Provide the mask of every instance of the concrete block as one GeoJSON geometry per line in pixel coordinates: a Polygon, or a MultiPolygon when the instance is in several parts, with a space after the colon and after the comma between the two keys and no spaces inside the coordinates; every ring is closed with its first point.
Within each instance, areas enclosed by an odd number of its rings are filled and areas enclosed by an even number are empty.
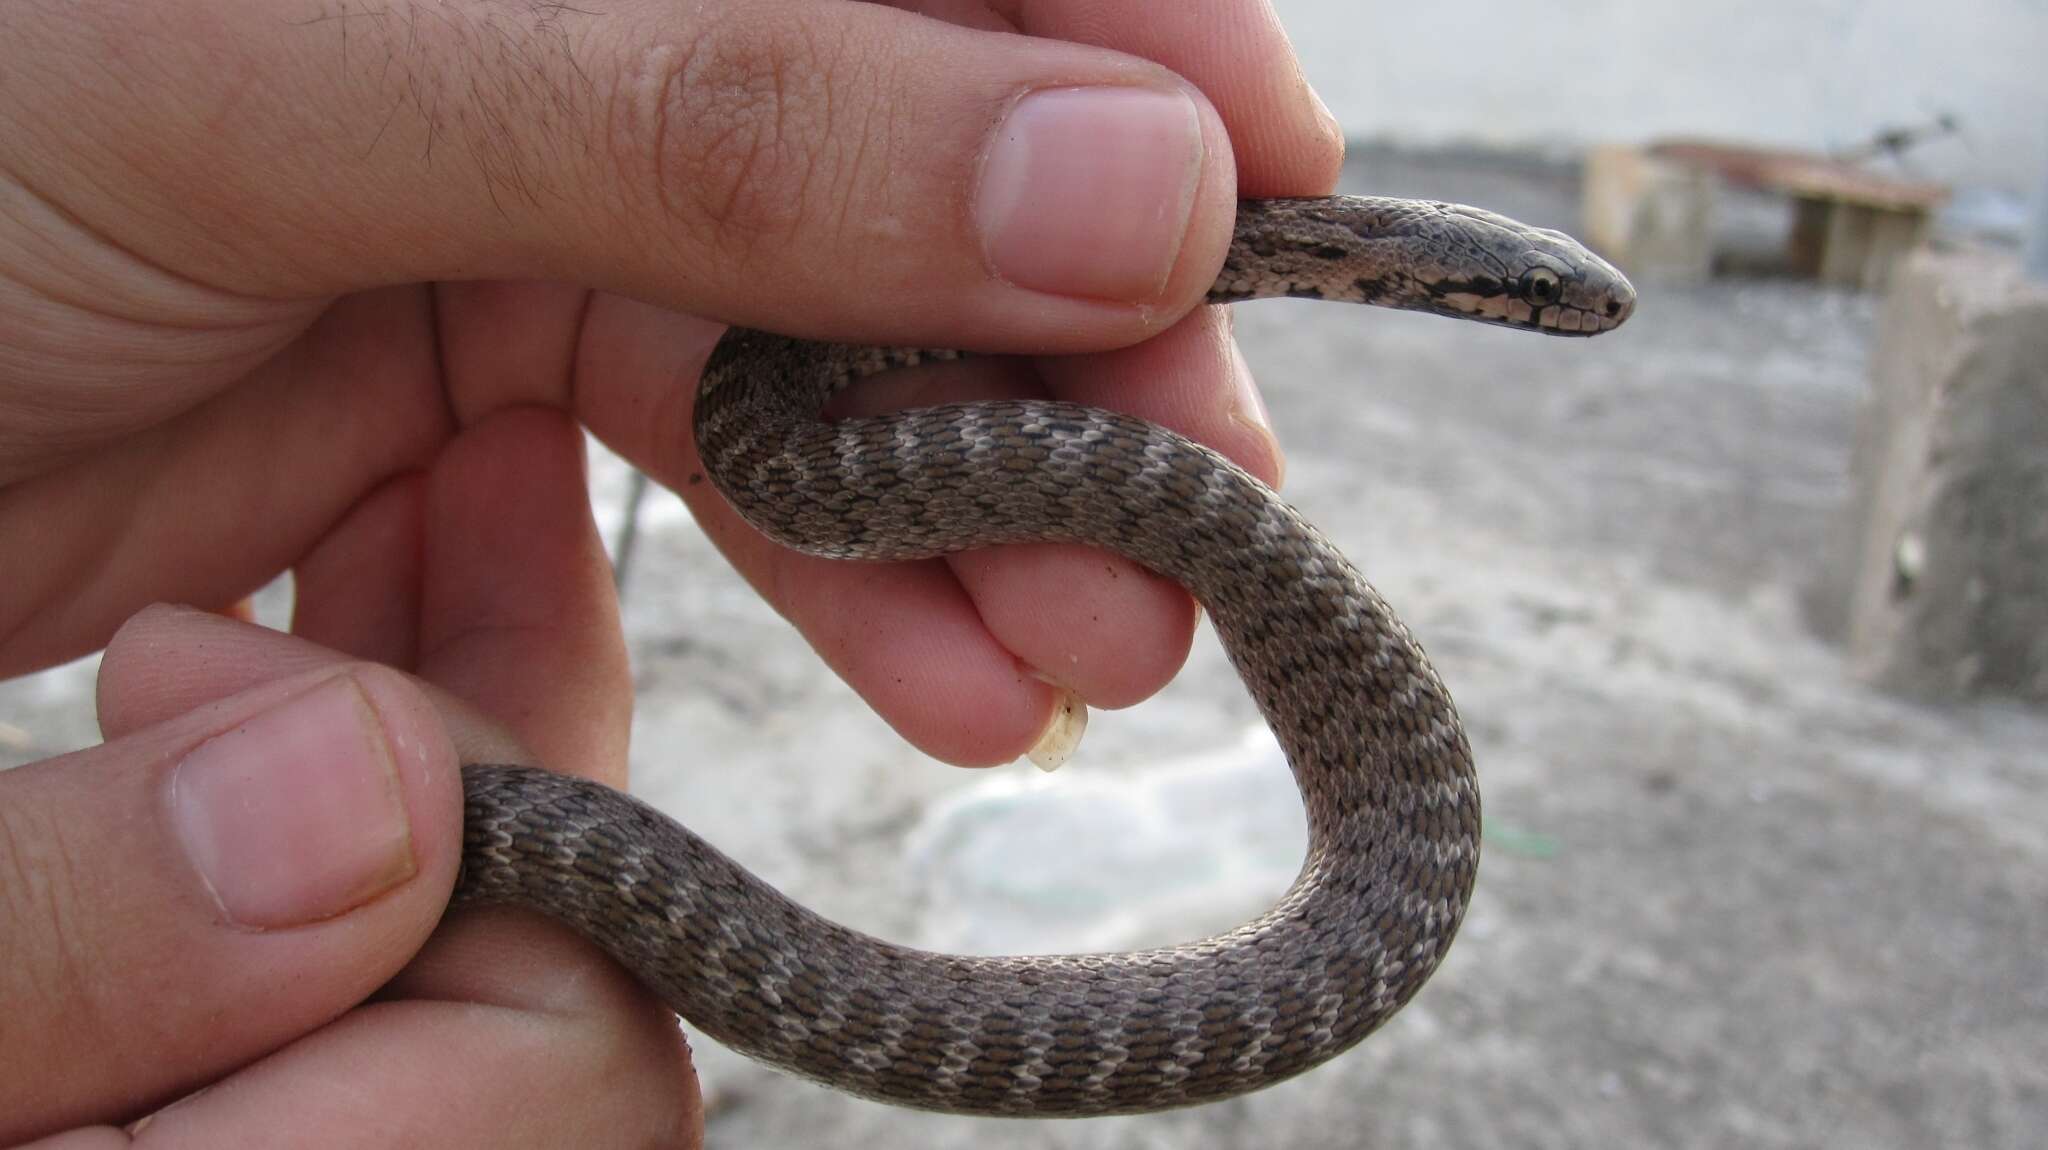
{"type": "Polygon", "coordinates": [[[1836,615],[1856,673],[1887,687],[1923,697],[1996,692],[2048,703],[2048,286],[2024,279],[2014,258],[1995,252],[1919,252],[1898,265],[1882,313],[1873,365],[1873,390],[1859,421],[1853,457],[1855,496],[1835,587],[1845,598],[1836,615]]]}

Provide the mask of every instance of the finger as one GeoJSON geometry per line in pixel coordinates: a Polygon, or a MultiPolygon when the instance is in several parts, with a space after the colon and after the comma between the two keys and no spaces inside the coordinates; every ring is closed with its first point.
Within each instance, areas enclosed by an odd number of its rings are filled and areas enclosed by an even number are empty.
{"type": "MultiPolygon", "coordinates": [[[[947,560],[991,636],[1041,676],[1069,689],[1092,706],[1108,709],[1132,705],[1156,693],[1178,672],[1192,644],[1196,618],[1191,597],[1178,586],[1126,560],[1090,548],[1063,546],[969,551],[947,560]]],[[[1278,486],[1284,463],[1250,372],[1232,337],[1227,309],[1202,309],[1151,341],[1106,353],[1035,361],[1046,390],[1054,398],[1124,413],[1163,426],[1219,451],[1270,485],[1278,486]]]]}
{"type": "MultiPolygon", "coordinates": [[[[431,1144],[589,1142],[592,1129],[627,1140],[651,1128],[676,1145],[697,1119],[694,1084],[671,1014],[592,949],[531,916],[497,913],[460,916],[381,997],[388,1000],[236,1077],[233,1089],[210,1092],[152,1121],[150,1135],[164,1136],[260,1128],[280,1104],[293,1107],[313,1145],[337,1131],[322,1119],[358,1116],[367,1094],[393,1130],[416,1131],[431,1144]],[[446,1073],[430,1081],[363,1052],[389,1049],[391,1041],[426,1048],[420,1057],[446,1073]],[[466,1007],[419,1012],[413,997],[466,1007]]],[[[493,417],[452,442],[424,483],[422,665],[486,706],[506,708],[532,742],[602,778],[621,779],[627,703],[604,701],[592,687],[610,682],[619,697],[629,694],[607,568],[589,520],[578,431],[557,414],[526,409],[493,417]],[[529,693],[520,676],[549,689],[529,693]]],[[[274,658],[305,657],[309,646],[290,638],[213,620],[209,665],[179,678],[211,684],[264,649],[274,658]]],[[[138,627],[195,621],[189,613],[155,612],[138,627]]],[[[129,692],[157,701],[166,685],[147,690],[130,678],[129,692]]],[[[345,628],[347,612],[326,608],[320,614],[345,628]]]]}
{"type": "MultiPolygon", "coordinates": [[[[404,1075],[375,1076],[357,1085],[388,1093],[391,1121],[433,1143],[585,1144],[593,1139],[623,1145],[685,1143],[702,1128],[694,1077],[672,1013],[595,949],[536,916],[496,911],[458,915],[384,997],[497,1008],[456,1017],[406,1001],[361,1028],[288,1053],[263,1096],[297,1106],[332,1096],[344,1120],[351,1099],[328,1088],[330,1060],[388,1042],[431,1041],[452,1024],[447,1061],[461,1076],[465,1102],[453,1108],[404,1075]]],[[[624,786],[632,690],[609,565],[591,517],[580,428],[557,411],[527,407],[490,415],[451,442],[426,480],[419,672],[510,724],[543,764],[624,786]]],[[[225,1129],[266,1120],[263,1110],[230,1105],[206,1120],[225,1129]]]]}
{"type": "Polygon", "coordinates": [[[644,1010],[644,991],[574,936],[542,933],[521,949],[508,950],[496,936],[508,914],[474,912],[451,922],[422,957],[385,991],[380,1001],[235,1075],[229,1082],[151,1117],[138,1133],[139,1146],[292,1146],[695,1147],[702,1141],[701,1104],[683,1037],[668,1012],[644,1010]],[[431,992],[436,983],[465,982],[474,996],[451,1000],[431,992]]]}
{"type": "Polygon", "coordinates": [[[452,441],[429,477],[418,672],[509,724],[550,768],[623,786],[633,687],[610,568],[591,510],[581,429],[560,411],[525,407],[495,415],[452,441]]]}
{"type": "MultiPolygon", "coordinates": [[[[341,653],[265,627],[250,625],[217,613],[169,605],[155,605],[140,612],[115,634],[102,660],[96,701],[102,734],[109,740],[281,677],[345,668],[358,661],[341,653]]],[[[412,682],[440,715],[460,762],[538,764],[538,756],[504,725],[475,706],[433,683],[416,679],[412,682]]]]}
{"type": "Polygon", "coordinates": [[[1334,188],[1345,148],[1340,127],[1308,83],[1270,0],[1185,0],[1174,4],[1134,3],[1129,0],[916,0],[900,5],[971,26],[988,27],[998,12],[1000,21],[1029,35],[1099,45],[1158,62],[1194,83],[1213,102],[1227,128],[1236,162],[1239,194],[1246,197],[1323,195],[1334,188]]]}
{"type": "MultiPolygon", "coordinates": [[[[263,1130],[286,1109],[297,1117],[278,1129],[311,1145],[345,1144],[351,1136],[389,1145],[392,1131],[420,1131],[420,1144],[605,1144],[599,1136],[615,1134],[627,1144],[686,1145],[699,1118],[696,1086],[672,1016],[598,952],[563,932],[510,912],[469,912],[446,922],[414,962],[378,992],[379,1005],[356,1011],[235,1075],[231,1080],[148,1120],[143,1138],[199,1145],[241,1144],[253,1139],[219,1134],[263,1130]],[[635,1143],[630,1138],[649,1129],[661,1136],[635,1143]],[[380,1116],[375,1128],[363,1126],[365,1112],[380,1116]]],[[[113,729],[222,689],[238,675],[279,667],[327,667],[340,657],[288,636],[197,612],[154,608],[122,631],[105,664],[113,683],[103,702],[105,720],[113,729]],[[135,657],[169,648],[193,654],[182,666],[135,657]]],[[[460,727],[468,707],[448,707],[458,746],[490,741],[460,727]]],[[[525,663],[539,676],[574,670],[529,659],[525,663]]]]}
{"type": "MultiPolygon", "coordinates": [[[[448,400],[459,423],[470,426],[493,412],[519,406],[548,406],[567,409],[575,405],[578,360],[594,349],[581,331],[596,294],[575,284],[527,281],[449,282],[435,285],[437,332],[448,400]]],[[[609,354],[629,357],[649,350],[639,347],[603,348],[609,354]]]]}
{"type": "MultiPolygon", "coordinates": [[[[521,408],[489,416],[450,443],[428,479],[419,671],[508,723],[546,766],[624,787],[633,690],[610,568],[592,519],[581,428],[557,410],[521,408]]],[[[452,1064],[480,1088],[460,1107],[437,1106],[435,1095],[392,1075],[399,1120],[416,1123],[425,1143],[688,1145],[701,1139],[701,1112],[694,1076],[672,1012],[593,947],[532,914],[498,911],[462,913],[387,992],[389,998],[486,1005],[526,1017],[516,1029],[501,1015],[486,1015],[462,1031],[462,1049],[452,1064]]],[[[316,1049],[279,1082],[281,1099],[325,1077],[316,1049]]],[[[431,1039],[441,1018],[409,1002],[393,1025],[431,1039]]]]}
{"type": "Polygon", "coordinates": [[[293,633],[325,649],[411,671],[417,666],[425,480],[415,472],[396,478],[373,491],[338,523],[294,569],[293,633]]]}
{"type": "MultiPolygon", "coordinates": [[[[579,430],[559,413],[526,409],[496,416],[452,441],[425,479],[395,483],[363,505],[313,558],[314,574],[299,584],[299,615],[319,620],[323,636],[341,646],[395,644],[384,594],[417,596],[421,600],[417,668],[434,702],[456,718],[465,761],[536,762],[622,785],[632,687],[607,563],[589,509],[579,430]],[[394,570],[420,564],[418,589],[409,591],[371,561],[383,551],[394,570]],[[511,750],[494,753],[475,729],[501,721],[519,738],[496,741],[511,750]],[[419,538],[381,519],[419,520],[419,538]],[[366,548],[360,556],[341,554],[352,543],[366,548]]],[[[153,608],[139,613],[117,636],[102,667],[99,711],[103,732],[111,738],[259,683],[264,676],[333,666],[345,657],[329,647],[181,609],[153,608]],[[191,655],[174,666],[135,656],[174,643],[191,647],[191,655]]]]}
{"type": "Polygon", "coordinates": [[[1226,308],[1208,308],[1192,314],[1155,339],[1134,346],[1086,356],[1035,360],[1050,395],[1073,403],[1118,411],[1165,427],[1220,453],[1276,489],[1284,479],[1284,460],[1254,378],[1234,338],[1232,312],[1226,308]]]}
{"type": "MultiPolygon", "coordinates": [[[[455,878],[461,803],[454,748],[431,704],[394,671],[360,666],[323,669],[269,682],[93,748],[0,775],[0,1008],[8,1039],[0,1044],[0,1140],[12,1141],[87,1121],[123,1120],[332,1020],[391,977],[432,931],[455,878]]],[[[159,648],[148,657],[174,663],[182,650],[159,648]]]]}
{"type": "MultiPolygon", "coordinates": [[[[961,590],[961,617],[985,630],[1004,657],[993,666],[1004,674],[1019,663],[1027,674],[1012,689],[1027,701],[1036,722],[1049,725],[1064,702],[1059,692],[1044,693],[1037,683],[1053,683],[1093,707],[1128,707],[1157,691],[1178,671],[1190,648],[1196,619],[1192,598],[1179,586],[1102,549],[1076,545],[1031,545],[973,550],[946,557],[942,563],[961,590]]],[[[994,363],[963,361],[874,377],[835,398],[828,415],[851,416],[963,402],[1056,396],[1111,409],[1132,410],[1184,431],[1225,422],[1181,393],[1209,391],[1204,376],[1228,362],[1228,340],[1212,338],[1220,330],[1213,313],[1205,310],[1151,341],[1131,349],[1095,356],[994,363]],[[1157,379],[1158,388],[1130,388],[1116,362],[1138,351],[1135,379],[1157,379]]],[[[963,674],[954,664],[971,651],[955,644],[934,656],[938,664],[918,673],[891,666],[857,664],[852,670],[879,677],[912,677],[920,692],[899,697],[883,683],[873,693],[898,706],[926,708],[932,687],[920,680],[963,674]]],[[[791,594],[789,610],[811,630],[831,627],[833,620],[812,614],[816,588],[806,587],[807,594],[791,594]]],[[[916,627],[916,616],[906,615],[900,624],[863,622],[863,628],[916,627]]],[[[847,575],[843,564],[821,564],[820,579],[847,575]]],[[[925,720],[912,710],[900,722],[914,728],[925,720]]],[[[753,560],[775,564],[778,553],[772,549],[753,560]]],[[[1220,441],[1239,444],[1247,437],[1221,434],[1220,441]]],[[[933,718],[958,714],[949,708],[933,718]]]]}
{"type": "MultiPolygon", "coordinates": [[[[771,543],[748,528],[703,477],[689,424],[696,374],[718,331],[629,301],[600,298],[592,307],[586,331],[594,348],[667,348],[667,354],[603,359],[615,379],[637,378],[639,394],[667,394],[651,415],[646,407],[590,408],[596,430],[682,495],[719,548],[893,728],[929,755],[966,766],[1007,762],[1031,748],[1053,723],[1065,688],[1095,707],[1123,707],[1155,693],[1179,669],[1192,641],[1195,614],[1186,593],[1126,562],[1084,547],[1004,548],[953,557],[948,566],[851,564],[807,558],[771,543]]],[[[1280,457],[1248,370],[1230,338],[1228,311],[1204,308],[1152,341],[1113,353],[1035,361],[1036,372],[1018,361],[972,360],[866,379],[834,402],[834,414],[849,415],[968,400],[1049,394],[1154,420],[1219,448],[1268,482],[1279,480],[1280,457]]]]}
{"type": "Polygon", "coordinates": [[[15,100],[27,125],[0,159],[51,173],[40,191],[147,261],[250,296],[319,296],[381,282],[524,277],[586,281],[697,313],[805,334],[924,342],[969,333],[980,347],[1078,348],[1131,342],[1199,300],[1220,265],[1234,212],[1235,183],[1227,136],[1214,108],[1166,68],[1101,48],[971,30],[877,5],[721,0],[681,8],[648,0],[591,11],[478,4],[404,5],[295,21],[254,0],[196,0],[176,5],[121,4],[17,16],[15,100]],[[137,105],[69,62],[146,57],[153,88],[176,97],[137,105]],[[79,124],[95,133],[92,148],[75,145],[79,124]],[[155,226],[168,213],[189,227],[155,226]]]}
{"type": "MultiPolygon", "coordinates": [[[[1059,694],[993,639],[955,578],[943,564],[866,564],[814,559],[776,545],[747,526],[704,478],[689,425],[698,372],[720,330],[703,322],[616,297],[599,297],[586,320],[585,344],[593,349],[582,369],[588,379],[614,381],[616,390],[579,387],[580,412],[602,438],[686,499],[705,533],[764,597],[796,625],[823,658],[907,740],[935,758],[963,765],[989,765],[1013,760],[1033,746],[1052,723],[1059,694]]],[[[982,360],[972,370],[1022,370],[982,360]]],[[[896,404],[919,401],[915,393],[898,392],[891,397],[896,404]]]]}
{"type": "Polygon", "coordinates": [[[223,606],[245,596],[300,559],[367,494],[392,477],[424,466],[452,428],[432,353],[432,302],[423,289],[395,289],[352,296],[325,312],[292,350],[266,363],[240,385],[172,421],[103,449],[92,461],[0,487],[0,551],[24,560],[8,565],[9,588],[0,605],[0,675],[79,656],[102,645],[121,623],[150,602],[167,601],[223,606]]]}

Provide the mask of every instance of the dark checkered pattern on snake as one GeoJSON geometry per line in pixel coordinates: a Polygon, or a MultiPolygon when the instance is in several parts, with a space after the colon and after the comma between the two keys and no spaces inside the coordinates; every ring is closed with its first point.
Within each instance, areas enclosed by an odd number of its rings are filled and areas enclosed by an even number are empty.
{"type": "MultiPolygon", "coordinates": [[[[779,894],[664,815],[599,785],[518,766],[468,766],[465,862],[456,900],[537,909],[591,938],[703,1032],[757,1059],[853,1093],[911,1107],[988,1115],[1075,1116],[1156,1110],[1230,1097],[1296,1075],[1359,1042],[1413,996],[1444,956],[1466,908],[1479,855],[1480,805],[1468,744],[1449,696],[1413,637],[1350,563],[1276,494],[1217,454],[1161,428],[1114,413],[1051,401],[982,402],[825,423],[817,415],[830,395],[861,376],[943,353],[832,346],[735,329],[705,369],[696,410],[699,451],[716,486],[755,527],[794,549],[853,560],[906,560],[1018,541],[1076,541],[1118,552],[1187,587],[1200,601],[1290,762],[1306,808],[1311,844],[1299,878],[1271,911],[1231,932],[1182,946],[1128,954],[983,958],[916,952],[822,920],[779,894]]],[[[1597,334],[1628,318],[1634,293],[1622,275],[1567,237],[1474,209],[1419,201],[1339,197],[1241,203],[1234,241],[1211,301],[1293,295],[1414,309],[1556,334],[1597,334]]]]}

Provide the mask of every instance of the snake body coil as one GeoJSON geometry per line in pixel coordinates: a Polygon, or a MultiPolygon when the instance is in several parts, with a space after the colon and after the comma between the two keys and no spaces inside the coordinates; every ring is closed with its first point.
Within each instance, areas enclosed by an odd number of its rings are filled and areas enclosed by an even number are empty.
{"type": "MultiPolygon", "coordinates": [[[[755,1058],[857,1094],[912,1107],[977,1114],[1063,1116],[1147,1111],[1219,1099],[1281,1081],[1350,1047],[1401,1008],[1442,960],[1465,910],[1479,855],[1480,803],[1467,742],[1449,696],[1411,635],[1347,560],[1273,492],[1215,453],[1156,426],[1109,412],[1049,401],[976,403],[826,423],[817,414],[831,394],[862,375],[941,354],[825,345],[734,330],[705,368],[696,414],[700,452],[717,487],[761,531],[803,552],[854,559],[905,560],[1012,542],[1077,541],[1116,551],[1186,586],[1208,610],[1223,644],[1284,749],[1306,805],[1310,848],[1299,878],[1271,911],[1235,930],[1194,944],[1129,954],[985,959],[900,948],[823,920],[778,894],[667,817],[602,786],[521,767],[467,767],[466,857],[457,900],[538,908],[593,939],[705,1033],[755,1058]]],[[[1211,301],[1294,294],[1417,309],[1560,334],[1592,334],[1622,323],[1634,305],[1626,279],[1568,238],[1466,207],[1347,197],[1241,203],[1234,242],[1211,301]]]]}

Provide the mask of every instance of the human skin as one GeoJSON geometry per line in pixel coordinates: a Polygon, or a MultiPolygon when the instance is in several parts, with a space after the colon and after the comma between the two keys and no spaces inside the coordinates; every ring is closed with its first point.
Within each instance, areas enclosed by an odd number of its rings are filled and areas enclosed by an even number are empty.
{"type": "Polygon", "coordinates": [[[1185,594],[1112,558],[1070,547],[1017,547],[909,565],[842,565],[795,556],[752,533],[701,481],[689,424],[694,377],[726,321],[821,338],[1052,354],[1058,359],[982,359],[882,381],[843,397],[842,412],[1003,395],[1050,395],[1135,413],[1207,442],[1272,482],[1281,460],[1221,312],[1196,306],[1222,258],[1236,196],[1323,194],[1342,150],[1263,0],[1012,0],[885,5],[791,0],[608,4],[601,13],[494,2],[282,5],[255,0],[0,4],[0,675],[19,673],[107,646],[99,693],[105,744],[0,777],[0,1140],[263,1142],[687,1143],[701,1127],[683,1049],[665,1011],[574,940],[514,915],[462,915],[434,933],[453,878],[460,817],[452,765],[482,747],[623,786],[631,679],[581,477],[580,426],[680,494],[726,555],[905,739],[949,763],[1002,763],[1033,746],[1069,693],[1097,707],[1135,703],[1169,679],[1190,644],[1196,611],[1185,594]],[[328,822],[241,824],[204,806],[250,778],[245,760],[307,775],[268,800],[330,803],[328,822]],[[295,638],[152,602],[226,606],[286,569],[296,576],[295,638]],[[211,1085],[133,1132],[118,1127],[211,1085]]]}

